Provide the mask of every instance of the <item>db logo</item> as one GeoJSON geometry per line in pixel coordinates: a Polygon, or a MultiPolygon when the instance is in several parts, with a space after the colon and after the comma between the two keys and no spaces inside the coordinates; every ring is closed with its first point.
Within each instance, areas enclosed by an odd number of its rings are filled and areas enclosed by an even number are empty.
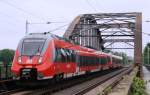
{"type": "Polygon", "coordinates": [[[32,63],[32,61],[33,60],[29,59],[25,62],[28,63],[32,63]]]}
{"type": "Polygon", "coordinates": [[[72,66],[69,64],[67,64],[67,68],[70,68],[72,66]]]}

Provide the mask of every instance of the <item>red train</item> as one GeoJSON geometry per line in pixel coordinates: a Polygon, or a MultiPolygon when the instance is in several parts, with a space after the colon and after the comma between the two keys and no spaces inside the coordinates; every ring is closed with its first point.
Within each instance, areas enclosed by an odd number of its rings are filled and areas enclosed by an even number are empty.
{"type": "Polygon", "coordinates": [[[50,79],[54,78],[59,79],[65,78],[87,73],[88,72],[98,71],[106,69],[121,67],[122,59],[122,57],[117,56],[105,53],[88,48],[73,44],[66,40],[55,35],[48,33],[33,33],[26,36],[21,40],[15,53],[15,55],[11,69],[14,75],[14,78],[20,80],[37,80],[50,79]]]}

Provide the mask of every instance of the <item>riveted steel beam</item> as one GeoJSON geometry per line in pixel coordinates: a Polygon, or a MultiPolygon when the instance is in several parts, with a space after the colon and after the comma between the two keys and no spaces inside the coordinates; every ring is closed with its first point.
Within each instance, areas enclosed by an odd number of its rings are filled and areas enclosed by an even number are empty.
{"type": "Polygon", "coordinates": [[[105,39],[104,41],[105,43],[108,42],[134,42],[134,39],[105,39]]]}
{"type": "Polygon", "coordinates": [[[107,49],[135,49],[133,48],[104,48],[107,49]]]}
{"type": "Polygon", "coordinates": [[[137,13],[136,18],[135,28],[134,35],[135,33],[135,37],[134,44],[135,42],[134,51],[134,61],[136,65],[141,65],[142,63],[142,13],[137,13]]]}

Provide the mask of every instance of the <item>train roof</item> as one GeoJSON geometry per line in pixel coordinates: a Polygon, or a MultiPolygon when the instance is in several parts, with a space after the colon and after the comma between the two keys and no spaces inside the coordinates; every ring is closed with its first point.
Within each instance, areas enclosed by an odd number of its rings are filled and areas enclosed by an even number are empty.
{"type": "MultiPolygon", "coordinates": [[[[54,38],[55,39],[61,40],[69,43],[68,44],[68,45],[71,44],[70,41],[65,38],[61,37],[60,37],[49,32],[46,32],[42,33],[31,33],[25,36],[24,38],[39,38],[52,39],[54,38]]],[[[85,51],[98,54],[110,56],[118,59],[122,59],[122,57],[120,56],[115,55],[108,53],[103,52],[101,51],[97,51],[93,49],[86,47],[84,47],[77,45],[74,44],[72,48],[71,46],[70,48],[80,50],[78,51],[82,50],[80,51],[85,51]]]]}
{"type": "Polygon", "coordinates": [[[113,57],[114,58],[116,58],[121,60],[124,59],[120,56],[115,55],[110,53],[106,53],[101,51],[95,51],[97,52],[95,53],[102,54],[113,57]]]}
{"type": "Polygon", "coordinates": [[[53,38],[66,41],[69,42],[71,42],[67,39],[62,37],[60,37],[49,32],[45,32],[43,33],[31,33],[25,36],[24,38],[43,38],[48,39],[49,38],[53,38]]]}

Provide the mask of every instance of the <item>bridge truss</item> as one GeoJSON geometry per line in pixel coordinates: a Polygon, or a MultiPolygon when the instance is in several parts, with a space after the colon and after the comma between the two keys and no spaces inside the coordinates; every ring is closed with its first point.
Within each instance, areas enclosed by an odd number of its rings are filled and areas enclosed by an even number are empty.
{"type": "Polygon", "coordinates": [[[134,12],[132,13],[106,13],[88,14],[83,14],[76,17],[65,32],[64,37],[68,39],[73,43],[79,44],[79,45],[92,48],[97,50],[110,49],[134,49],[134,63],[137,65],[141,65],[142,63],[142,13],[134,12]],[[116,43],[121,43],[126,44],[130,47],[115,46],[111,47],[111,46],[116,43]]]}

